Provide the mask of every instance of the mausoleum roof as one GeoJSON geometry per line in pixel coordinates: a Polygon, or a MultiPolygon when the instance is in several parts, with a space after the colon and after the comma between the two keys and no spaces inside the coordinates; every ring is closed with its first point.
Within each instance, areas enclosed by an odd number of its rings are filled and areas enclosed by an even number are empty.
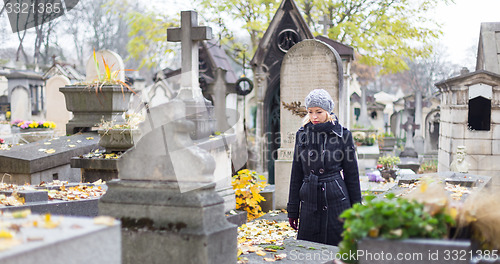
{"type": "Polygon", "coordinates": [[[500,85],[500,74],[499,74],[484,70],[478,70],[474,72],[467,73],[450,78],[446,80],[441,81],[435,84],[435,86],[441,90],[445,89],[449,89],[449,87],[454,86],[462,82],[467,82],[465,81],[472,80],[471,84],[475,84],[473,80],[477,80],[477,77],[484,76],[490,77],[485,79],[484,78],[483,82],[488,83],[492,85],[500,85]]]}
{"type": "Polygon", "coordinates": [[[351,60],[354,60],[354,50],[352,47],[324,36],[320,35],[315,37],[317,39],[324,42],[335,49],[339,54],[342,57],[350,57],[351,60]]]}

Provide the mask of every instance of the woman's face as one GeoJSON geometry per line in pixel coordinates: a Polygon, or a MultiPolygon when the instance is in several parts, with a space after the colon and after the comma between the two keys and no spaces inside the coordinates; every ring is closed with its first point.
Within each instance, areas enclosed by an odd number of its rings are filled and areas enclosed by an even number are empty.
{"type": "Polygon", "coordinates": [[[328,119],[328,112],[323,109],[319,107],[311,107],[309,108],[308,109],[308,114],[310,119],[313,124],[317,124],[326,122],[328,119]]]}

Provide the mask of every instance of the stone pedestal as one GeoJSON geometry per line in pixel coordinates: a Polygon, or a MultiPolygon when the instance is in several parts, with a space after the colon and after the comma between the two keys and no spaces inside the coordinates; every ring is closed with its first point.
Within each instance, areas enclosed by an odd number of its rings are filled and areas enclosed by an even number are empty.
{"type": "Polygon", "coordinates": [[[122,253],[123,263],[236,263],[237,226],[229,223],[224,216],[224,211],[223,199],[214,190],[215,184],[205,185],[193,183],[193,191],[185,193],[180,192],[178,184],[174,182],[160,182],[148,181],[121,180],[108,182],[108,192],[101,199],[99,203],[99,214],[112,216],[122,220],[122,253]]]}

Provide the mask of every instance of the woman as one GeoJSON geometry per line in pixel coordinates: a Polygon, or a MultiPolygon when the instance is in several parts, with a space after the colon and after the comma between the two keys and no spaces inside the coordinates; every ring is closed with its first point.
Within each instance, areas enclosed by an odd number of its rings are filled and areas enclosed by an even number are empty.
{"type": "Polygon", "coordinates": [[[334,120],[332,111],[334,104],[328,92],[322,89],[315,89],[309,93],[305,99],[305,103],[308,113],[304,120],[304,124],[297,132],[290,184],[289,201],[287,206],[289,221],[292,228],[298,230],[297,239],[305,240],[333,245],[337,245],[342,239],[343,224],[339,219],[339,215],[355,203],[361,202],[361,196],[358,169],[351,132],[339,124],[338,120],[334,120]]]}

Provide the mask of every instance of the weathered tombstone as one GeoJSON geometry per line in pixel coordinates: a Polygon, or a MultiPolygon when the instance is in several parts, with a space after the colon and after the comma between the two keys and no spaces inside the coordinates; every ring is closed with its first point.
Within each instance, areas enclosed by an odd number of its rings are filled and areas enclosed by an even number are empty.
{"type": "Polygon", "coordinates": [[[66,110],[65,103],[65,99],[63,94],[58,89],[67,85],[71,84],[70,80],[66,77],[61,75],[55,75],[46,81],[46,98],[47,102],[46,111],[46,120],[53,121],[56,125],[56,134],[65,134],[66,131],[65,126],[68,122],[71,116],[70,112],[66,110]]]}
{"type": "Polygon", "coordinates": [[[213,173],[215,166],[213,158],[205,151],[194,145],[189,135],[194,126],[190,121],[185,120],[185,107],[182,101],[175,99],[170,102],[151,109],[145,122],[140,125],[142,136],[134,148],[125,153],[118,162],[119,180],[108,183],[108,190],[99,203],[99,213],[122,219],[123,263],[184,263],[188,261],[192,263],[236,263],[236,227],[225,220],[223,199],[216,193],[213,173]]]}
{"type": "MultiPolygon", "coordinates": [[[[289,106],[297,101],[302,105],[305,98],[310,91],[314,89],[321,88],[326,90],[330,93],[335,104],[333,112],[338,115],[340,109],[344,108],[347,103],[343,99],[346,92],[343,88],[343,77],[342,62],[339,55],[333,48],[318,40],[304,40],[295,45],[289,50],[285,56],[281,67],[280,92],[282,107],[280,111],[281,133],[281,146],[278,152],[278,158],[275,162],[275,186],[276,208],[285,208],[288,200],[289,184],[296,132],[301,126],[301,116],[295,115],[293,111],[285,109],[284,104],[289,106]]],[[[296,111],[302,111],[296,107],[296,111]]],[[[341,124],[343,120],[339,120],[341,124]]]]}
{"type": "Polygon", "coordinates": [[[12,90],[11,97],[11,120],[18,120],[16,119],[25,120],[31,120],[31,105],[29,92],[27,88],[21,86],[17,86],[12,90]]]}
{"type": "MultiPolygon", "coordinates": [[[[111,72],[118,71],[118,80],[125,82],[125,73],[124,71],[125,67],[121,56],[116,53],[112,51],[106,50],[102,50],[95,53],[97,62],[99,63],[99,72],[100,76],[105,76],[105,69],[103,59],[107,65],[111,68],[111,72]]],[[[87,60],[86,67],[86,81],[91,82],[99,79],[96,66],[93,55],[87,60]]]]}

